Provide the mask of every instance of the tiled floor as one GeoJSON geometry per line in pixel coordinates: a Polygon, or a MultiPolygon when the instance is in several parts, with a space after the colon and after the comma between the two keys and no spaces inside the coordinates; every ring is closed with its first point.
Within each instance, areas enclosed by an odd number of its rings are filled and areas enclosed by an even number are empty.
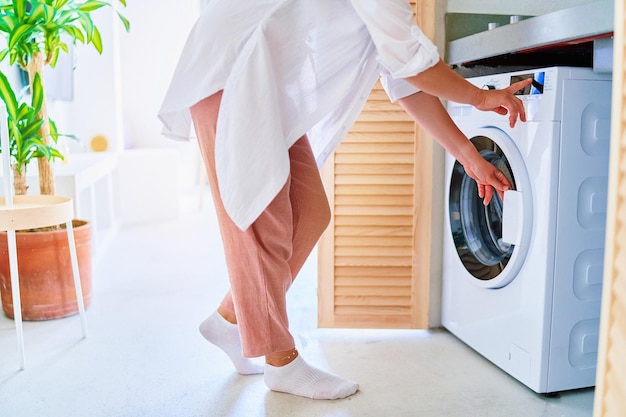
{"type": "Polygon", "coordinates": [[[176,221],[127,228],[119,231],[112,244],[100,258],[94,274],[94,302],[88,310],[89,338],[82,340],[79,320],[76,316],[55,321],[25,323],[26,370],[19,372],[13,321],[0,316],[0,417],[213,417],[222,416],[245,417],[265,416],[288,417],[344,416],[373,417],[588,417],[592,415],[593,389],[565,393],[553,399],[537,395],[492,365],[444,330],[422,331],[333,330],[316,328],[316,278],[315,259],[310,260],[289,295],[291,324],[300,352],[309,362],[360,383],[361,391],[346,400],[316,401],[268,391],[261,376],[242,377],[235,373],[223,353],[202,339],[196,329],[200,321],[216,307],[227,286],[219,239],[212,213],[188,210],[176,221]]]}

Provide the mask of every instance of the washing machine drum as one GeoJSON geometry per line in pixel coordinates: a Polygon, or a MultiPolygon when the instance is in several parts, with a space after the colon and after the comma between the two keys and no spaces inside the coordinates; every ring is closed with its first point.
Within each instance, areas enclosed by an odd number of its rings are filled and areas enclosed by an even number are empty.
{"type": "MultiPolygon", "coordinates": [[[[451,231],[456,249],[461,261],[469,273],[478,280],[486,281],[495,279],[503,272],[513,253],[514,245],[503,241],[502,236],[503,202],[499,195],[495,193],[489,205],[485,206],[482,199],[478,195],[478,188],[476,182],[467,175],[462,165],[456,160],[451,176],[449,192],[449,211],[451,231]]],[[[476,136],[470,140],[484,158],[503,172],[515,189],[515,179],[506,156],[500,147],[490,138],[483,136],[476,136]]]]}

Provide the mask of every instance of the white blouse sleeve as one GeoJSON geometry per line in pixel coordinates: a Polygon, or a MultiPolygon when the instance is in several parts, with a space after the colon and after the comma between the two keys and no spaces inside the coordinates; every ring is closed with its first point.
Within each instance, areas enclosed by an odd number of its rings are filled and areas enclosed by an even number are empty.
{"type": "Polygon", "coordinates": [[[420,28],[415,24],[412,10],[407,0],[351,0],[352,5],[366,25],[376,47],[380,64],[383,68],[381,81],[385,90],[392,101],[396,101],[401,98],[416,93],[419,89],[405,81],[404,78],[413,76],[435,65],[439,60],[439,53],[436,47],[430,39],[424,35],[420,28]]]}
{"type": "Polygon", "coordinates": [[[380,63],[392,78],[396,79],[409,77],[433,66],[439,61],[439,54],[437,49],[430,39],[424,35],[420,28],[414,23],[412,10],[407,0],[351,0],[353,7],[365,23],[376,46],[380,63]]]}

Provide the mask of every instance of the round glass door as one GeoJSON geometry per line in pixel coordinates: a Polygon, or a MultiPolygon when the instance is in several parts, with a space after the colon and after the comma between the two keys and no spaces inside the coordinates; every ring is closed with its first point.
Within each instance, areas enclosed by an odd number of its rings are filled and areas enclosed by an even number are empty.
{"type": "MultiPolygon", "coordinates": [[[[476,182],[466,174],[462,165],[455,160],[450,178],[448,199],[450,228],[457,253],[463,265],[477,284],[486,287],[498,288],[510,283],[524,259],[518,259],[516,267],[509,264],[520,255],[518,247],[502,239],[504,202],[496,192],[489,205],[485,206],[482,199],[478,196],[478,188],[476,182]]],[[[526,170],[515,166],[522,162],[516,147],[511,148],[510,152],[502,146],[506,135],[495,130],[473,136],[470,140],[485,160],[497,167],[505,174],[515,190],[530,187],[519,184],[527,182],[526,170]],[[494,137],[494,132],[499,132],[499,139],[494,137]]],[[[530,228],[526,226],[526,242],[529,238],[530,228]]],[[[529,201],[524,212],[530,213],[529,201]]]]}

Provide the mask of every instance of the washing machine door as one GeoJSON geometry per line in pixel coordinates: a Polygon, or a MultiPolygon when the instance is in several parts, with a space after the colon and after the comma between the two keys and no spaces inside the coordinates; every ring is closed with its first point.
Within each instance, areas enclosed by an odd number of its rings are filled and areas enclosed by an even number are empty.
{"type": "Polygon", "coordinates": [[[449,175],[449,190],[448,203],[450,231],[460,261],[469,273],[467,275],[475,285],[488,288],[501,288],[514,280],[522,265],[528,249],[532,227],[532,201],[529,177],[519,150],[509,135],[494,126],[475,130],[468,136],[483,158],[500,169],[507,177],[513,186],[513,190],[505,192],[503,201],[496,193],[489,204],[485,206],[479,196],[476,182],[466,174],[462,165],[456,160],[449,175]]]}

